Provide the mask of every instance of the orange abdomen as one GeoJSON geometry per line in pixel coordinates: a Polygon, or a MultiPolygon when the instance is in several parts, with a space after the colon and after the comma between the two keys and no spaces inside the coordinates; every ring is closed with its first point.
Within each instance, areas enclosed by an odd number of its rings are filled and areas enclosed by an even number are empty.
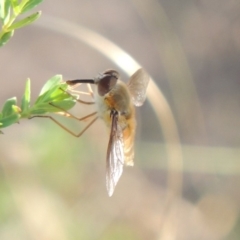
{"type": "Polygon", "coordinates": [[[127,120],[127,126],[123,131],[124,152],[125,157],[124,161],[126,165],[128,165],[133,166],[134,164],[133,159],[134,161],[134,149],[135,133],[136,125],[135,116],[134,116],[127,120]]]}

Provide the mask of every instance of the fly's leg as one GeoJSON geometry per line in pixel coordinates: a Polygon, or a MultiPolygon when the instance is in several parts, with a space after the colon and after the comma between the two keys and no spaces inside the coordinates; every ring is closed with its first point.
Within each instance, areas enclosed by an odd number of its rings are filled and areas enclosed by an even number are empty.
{"type": "MultiPolygon", "coordinates": [[[[72,131],[58,121],[54,118],[51,116],[40,115],[36,115],[29,118],[30,119],[37,117],[42,118],[47,118],[51,120],[55,123],[60,127],[72,135],[76,137],[80,137],[98,118],[98,116],[91,120],[83,130],[79,133],[77,133],[77,134],[72,131]]],[[[76,119],[80,121],[85,120],[85,119],[91,117],[89,116],[94,116],[97,112],[90,114],[82,118],[77,118],[75,117],[76,119]]]]}

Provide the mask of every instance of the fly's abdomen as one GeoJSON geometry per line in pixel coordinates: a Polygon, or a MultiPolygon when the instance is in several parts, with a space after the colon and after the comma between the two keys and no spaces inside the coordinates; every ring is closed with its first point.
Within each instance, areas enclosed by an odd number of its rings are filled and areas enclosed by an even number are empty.
{"type": "Polygon", "coordinates": [[[133,166],[134,164],[133,160],[134,158],[134,147],[135,133],[136,123],[134,118],[132,118],[128,120],[128,126],[124,129],[123,133],[124,151],[125,158],[124,161],[126,165],[133,166]]]}

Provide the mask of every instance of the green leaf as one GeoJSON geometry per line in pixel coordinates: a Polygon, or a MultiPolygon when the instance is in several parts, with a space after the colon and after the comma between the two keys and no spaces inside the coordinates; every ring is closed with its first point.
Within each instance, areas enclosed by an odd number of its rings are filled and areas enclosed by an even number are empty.
{"type": "Polygon", "coordinates": [[[56,75],[54,76],[47,81],[41,90],[40,94],[38,95],[43,95],[44,93],[48,91],[55,86],[59,84],[60,84],[60,83],[62,80],[62,75],[56,75]]]}
{"type": "Polygon", "coordinates": [[[76,103],[76,101],[72,99],[66,99],[66,100],[55,102],[51,102],[55,105],[53,106],[49,104],[51,103],[41,103],[32,107],[29,111],[30,115],[39,115],[49,113],[59,112],[64,111],[61,109],[64,109],[66,111],[72,108],[76,103]]]}
{"type": "Polygon", "coordinates": [[[3,35],[0,40],[0,47],[7,43],[8,40],[13,36],[14,32],[15,31],[9,31],[11,32],[7,32],[4,34],[3,35]]]}
{"type": "Polygon", "coordinates": [[[47,100],[48,102],[59,101],[65,100],[67,98],[75,99],[76,98],[72,97],[74,95],[71,95],[68,93],[66,91],[68,87],[68,85],[66,84],[58,84],[58,85],[53,87],[52,89],[47,92],[49,94],[46,94],[48,98],[47,100]]]}
{"type": "Polygon", "coordinates": [[[61,83],[62,79],[62,75],[57,75],[48,80],[46,84],[45,84],[41,90],[40,94],[35,103],[36,104],[38,104],[44,102],[51,102],[53,101],[52,96],[56,95],[56,91],[59,92],[60,90],[62,94],[63,92],[59,87],[63,85],[61,83]]]}
{"type": "Polygon", "coordinates": [[[30,106],[30,93],[31,95],[30,88],[30,79],[27,79],[25,90],[24,97],[23,95],[21,103],[22,115],[21,113],[22,117],[26,115],[24,114],[27,114],[28,111],[30,106]]]}
{"type": "Polygon", "coordinates": [[[19,21],[14,23],[8,28],[10,31],[13,30],[20,28],[21,28],[30,24],[38,18],[40,17],[41,13],[42,12],[37,12],[19,21]]]}
{"type": "Polygon", "coordinates": [[[0,18],[3,24],[3,25],[9,20],[10,16],[10,6],[11,4],[10,0],[0,0],[0,18]]]}
{"type": "Polygon", "coordinates": [[[52,106],[48,103],[40,103],[40,104],[33,106],[29,111],[29,112],[31,116],[34,115],[38,115],[45,114],[51,112],[55,112],[57,111],[55,107],[52,106]]]}
{"type": "Polygon", "coordinates": [[[20,118],[20,114],[16,113],[14,113],[10,115],[2,118],[0,118],[0,128],[3,128],[13,124],[17,122],[18,122],[18,121],[20,118]]]}
{"type": "Polygon", "coordinates": [[[38,114],[44,114],[50,112],[58,112],[62,111],[62,109],[66,111],[66,110],[70,109],[74,106],[76,102],[77,96],[71,95],[64,91],[66,91],[68,87],[67,83],[62,83],[62,76],[60,75],[56,75],[48,80],[47,82],[43,87],[40,93],[40,95],[37,99],[35,103],[28,112],[32,115],[38,114]],[[55,107],[50,104],[52,103],[59,107],[55,107]]]}
{"type": "Polygon", "coordinates": [[[56,86],[55,86],[50,89],[42,95],[38,97],[35,103],[35,104],[44,103],[48,103],[53,101],[53,98],[51,97],[54,93],[54,92],[58,91],[59,87],[58,85],[56,86]]]}
{"type": "MultiPolygon", "coordinates": [[[[76,103],[76,100],[70,99],[64,99],[66,100],[55,102],[51,102],[56,106],[58,106],[62,109],[66,110],[66,111],[74,107],[76,103]]],[[[59,110],[57,111],[61,111],[60,109],[56,108],[57,109],[59,110]]]]}
{"type": "Polygon", "coordinates": [[[12,109],[14,113],[21,113],[22,112],[21,108],[16,105],[12,105],[12,109]]]}
{"type": "Polygon", "coordinates": [[[27,1],[23,7],[22,6],[21,13],[22,13],[26,12],[32,9],[42,2],[44,0],[31,0],[27,1]]]}
{"type": "Polygon", "coordinates": [[[2,117],[5,117],[11,115],[13,113],[15,113],[13,109],[12,108],[13,105],[16,105],[17,101],[16,97],[14,97],[9,99],[5,102],[5,103],[2,110],[2,117]]]}
{"type": "Polygon", "coordinates": [[[20,13],[19,4],[18,0],[10,0],[14,13],[17,15],[20,13]]]}
{"type": "Polygon", "coordinates": [[[60,91],[60,94],[62,95],[58,95],[54,97],[49,96],[48,93],[52,91],[45,92],[44,96],[48,95],[46,99],[42,99],[42,101],[40,101],[34,104],[34,106],[28,111],[32,114],[41,114],[49,112],[59,112],[63,110],[66,110],[64,111],[71,109],[76,103],[76,101],[77,97],[64,92],[62,90],[58,89],[56,90],[58,91],[53,92],[53,96],[55,92],[60,91]],[[50,104],[52,103],[53,105],[50,104]]]}
{"type": "Polygon", "coordinates": [[[3,128],[8,126],[12,124],[17,122],[19,120],[20,116],[21,109],[17,106],[16,105],[17,102],[16,97],[15,97],[8,99],[5,103],[3,107],[2,112],[0,115],[0,128],[3,128]]]}

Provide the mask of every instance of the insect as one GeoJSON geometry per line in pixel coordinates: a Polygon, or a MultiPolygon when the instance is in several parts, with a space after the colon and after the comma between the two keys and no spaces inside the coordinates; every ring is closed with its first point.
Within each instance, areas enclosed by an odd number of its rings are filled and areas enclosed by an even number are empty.
{"type": "MultiPolygon", "coordinates": [[[[107,149],[106,170],[106,184],[108,195],[112,196],[115,188],[122,174],[124,165],[134,166],[134,141],[136,128],[135,109],[134,105],[137,106],[141,106],[145,100],[147,87],[150,79],[147,73],[141,68],[140,68],[131,76],[129,82],[125,83],[120,80],[118,71],[112,70],[107,70],[93,79],[85,79],[69,80],[65,82],[69,85],[73,86],[80,83],[84,83],[97,84],[97,89],[96,100],[98,117],[102,118],[107,126],[110,130],[110,136],[107,149]]],[[[96,119],[95,119],[85,128],[88,128],[96,119]]],[[[78,135],[79,137],[83,132],[78,135]]]]}

